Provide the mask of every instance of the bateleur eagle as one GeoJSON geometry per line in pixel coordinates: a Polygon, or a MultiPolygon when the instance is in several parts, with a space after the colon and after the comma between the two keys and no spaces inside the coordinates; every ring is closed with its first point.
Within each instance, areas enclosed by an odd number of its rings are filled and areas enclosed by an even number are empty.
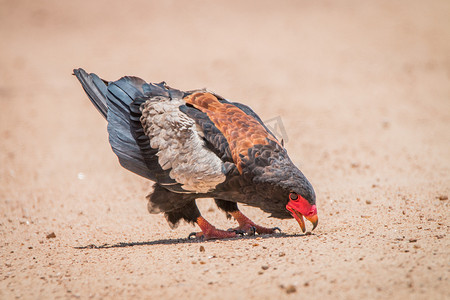
{"type": "Polygon", "coordinates": [[[169,224],[173,229],[181,219],[198,225],[202,232],[190,234],[198,238],[209,239],[231,238],[239,234],[272,234],[279,228],[267,228],[257,225],[238,210],[237,202],[259,208],[276,218],[295,218],[305,233],[304,217],[313,223],[313,229],[317,226],[318,220],[313,187],[303,174],[291,161],[286,150],[251,108],[242,104],[229,101],[214,93],[204,90],[181,91],[170,87],[164,83],[148,83],[139,78],[128,76],[109,82],[101,79],[94,73],[89,74],[80,68],[73,71],[91,101],[108,122],[109,143],[123,167],[154,182],[153,192],[147,196],[149,213],[164,213],[169,224]],[[233,216],[240,225],[233,230],[218,230],[201,216],[195,202],[198,198],[213,198],[220,209],[226,212],[227,217],[233,216]]]}

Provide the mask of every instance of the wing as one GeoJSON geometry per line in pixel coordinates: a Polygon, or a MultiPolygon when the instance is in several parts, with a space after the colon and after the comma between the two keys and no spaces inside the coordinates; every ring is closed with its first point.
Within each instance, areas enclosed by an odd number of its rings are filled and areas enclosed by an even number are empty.
{"type": "Polygon", "coordinates": [[[144,97],[143,87],[145,83],[142,79],[134,77],[124,77],[119,80],[108,84],[107,93],[107,113],[109,140],[113,151],[118,157],[120,164],[125,168],[135,173],[151,180],[159,182],[164,185],[171,185],[176,186],[177,182],[170,177],[167,171],[163,170],[156,161],[155,156],[157,152],[154,150],[144,146],[147,141],[142,137],[138,137],[139,131],[143,128],[133,120],[130,111],[131,106],[135,100],[144,97]]]}
{"type": "Polygon", "coordinates": [[[273,140],[279,141],[278,140],[275,135],[271,132],[260,118],[249,106],[236,102],[230,102],[248,115],[252,117],[260,123],[264,128],[273,138],[273,140]]]}
{"type": "Polygon", "coordinates": [[[166,86],[164,82],[158,84],[146,83],[137,77],[124,77],[117,81],[109,83],[107,96],[108,112],[108,130],[110,134],[110,143],[119,160],[124,167],[134,172],[157,182],[169,190],[176,192],[183,192],[206,193],[225,180],[222,160],[212,151],[208,148],[202,134],[194,120],[180,110],[180,106],[184,105],[183,97],[187,94],[180,91],[166,86]],[[141,170],[144,161],[146,169],[141,170]]]}
{"type": "Polygon", "coordinates": [[[74,73],[93,104],[108,121],[108,126],[109,140],[113,151],[118,157],[120,164],[125,168],[139,175],[152,180],[156,180],[160,176],[161,181],[173,183],[169,177],[164,178],[164,171],[156,166],[153,168],[148,166],[146,162],[139,146],[130,129],[130,106],[135,98],[143,96],[143,85],[146,83],[141,79],[134,77],[125,77],[115,82],[108,82],[101,79],[94,73],[89,74],[81,69],[74,69],[74,73]]]}
{"type": "Polygon", "coordinates": [[[259,155],[250,151],[255,145],[267,145],[269,141],[278,142],[255,113],[247,106],[237,103],[232,103],[219,96],[200,90],[185,92],[170,88],[163,82],[158,84],[148,83],[137,77],[124,77],[117,81],[108,83],[98,80],[95,74],[86,74],[93,77],[93,83],[101,83],[102,102],[105,107],[101,111],[107,118],[110,143],[122,166],[135,173],[157,182],[169,190],[176,192],[186,192],[205,193],[212,190],[219,184],[226,180],[226,175],[235,176],[242,172],[242,166],[249,156],[259,155]]]}
{"type": "Polygon", "coordinates": [[[225,162],[233,162],[228,142],[224,135],[222,133],[209,118],[207,114],[188,104],[189,105],[181,105],[180,110],[188,116],[193,119],[200,128],[203,134],[204,139],[206,143],[206,146],[225,162]]]}
{"type": "Polygon", "coordinates": [[[188,104],[204,113],[220,132],[227,141],[232,160],[236,166],[240,173],[242,173],[243,162],[248,157],[250,149],[257,145],[269,145],[270,140],[282,147],[277,140],[265,127],[258,116],[258,120],[248,112],[257,115],[247,107],[247,112],[236,105],[232,104],[227,101],[221,101],[214,95],[208,92],[197,92],[186,96],[183,100],[188,104]]]}
{"type": "Polygon", "coordinates": [[[140,121],[142,125],[143,131],[149,140],[151,149],[157,150],[158,163],[163,170],[169,170],[169,176],[182,186],[183,190],[200,193],[206,193],[212,190],[219,184],[225,181],[226,178],[223,172],[223,161],[212,151],[207,147],[203,138],[203,133],[198,127],[195,121],[180,110],[180,106],[184,105],[184,100],[162,96],[157,96],[146,99],[140,106],[141,114],[140,121]]]}
{"type": "MultiPolygon", "coordinates": [[[[278,140],[274,134],[270,131],[258,115],[248,106],[244,104],[236,102],[231,102],[227,100],[221,96],[214,93],[210,93],[215,97],[216,97],[219,102],[233,105],[240,109],[242,111],[249,116],[253,118],[261,124],[264,128],[274,139],[274,140],[278,140]]],[[[189,94],[191,94],[195,92],[206,92],[204,91],[196,90],[198,91],[193,91],[189,94]]]]}

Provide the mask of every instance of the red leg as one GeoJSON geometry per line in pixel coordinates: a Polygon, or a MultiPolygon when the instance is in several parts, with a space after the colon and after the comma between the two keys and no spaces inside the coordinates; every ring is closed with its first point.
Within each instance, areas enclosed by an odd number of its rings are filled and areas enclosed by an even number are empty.
{"type": "Polygon", "coordinates": [[[230,213],[239,224],[238,230],[242,230],[248,234],[254,234],[255,232],[259,234],[273,234],[277,230],[281,232],[281,231],[278,227],[272,228],[268,228],[257,225],[247,217],[241,212],[239,210],[231,212],[230,213]]]}
{"type": "Polygon", "coordinates": [[[206,240],[213,239],[221,239],[232,238],[237,236],[237,233],[234,231],[230,231],[218,230],[205,219],[201,216],[196,219],[196,222],[199,226],[202,231],[202,232],[195,233],[191,233],[188,238],[195,235],[197,239],[198,238],[206,240]]]}

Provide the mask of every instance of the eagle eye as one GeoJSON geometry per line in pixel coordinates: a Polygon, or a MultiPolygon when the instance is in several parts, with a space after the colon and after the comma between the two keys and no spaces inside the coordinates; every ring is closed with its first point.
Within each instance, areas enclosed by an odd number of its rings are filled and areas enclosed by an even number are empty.
{"type": "Polygon", "coordinates": [[[290,200],[296,201],[297,199],[298,201],[298,195],[295,193],[291,192],[289,196],[290,200]]]}

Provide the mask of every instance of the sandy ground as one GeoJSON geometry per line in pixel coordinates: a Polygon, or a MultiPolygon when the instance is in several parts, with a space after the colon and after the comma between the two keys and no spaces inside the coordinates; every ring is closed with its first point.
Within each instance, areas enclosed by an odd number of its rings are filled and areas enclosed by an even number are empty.
{"type": "MultiPolygon", "coordinates": [[[[449,199],[450,189],[450,1],[308,1],[226,2],[170,1],[163,2],[60,1],[0,1],[0,221],[0,299],[94,298],[199,299],[450,299],[449,199]],[[124,75],[137,75],[150,81],[166,81],[180,90],[207,87],[228,98],[251,105],[265,120],[280,116],[288,134],[287,150],[313,184],[318,198],[319,226],[312,235],[302,235],[296,221],[270,219],[258,209],[242,207],[243,211],[261,225],[282,227],[284,234],[221,241],[187,242],[187,235],[198,228],[185,224],[171,231],[162,215],[147,214],[145,197],[153,184],[121,168],[107,142],[106,123],[90,103],[71,72],[79,66],[112,80],[124,75]]],[[[198,203],[206,218],[222,229],[234,226],[208,199],[198,203]]]]}

